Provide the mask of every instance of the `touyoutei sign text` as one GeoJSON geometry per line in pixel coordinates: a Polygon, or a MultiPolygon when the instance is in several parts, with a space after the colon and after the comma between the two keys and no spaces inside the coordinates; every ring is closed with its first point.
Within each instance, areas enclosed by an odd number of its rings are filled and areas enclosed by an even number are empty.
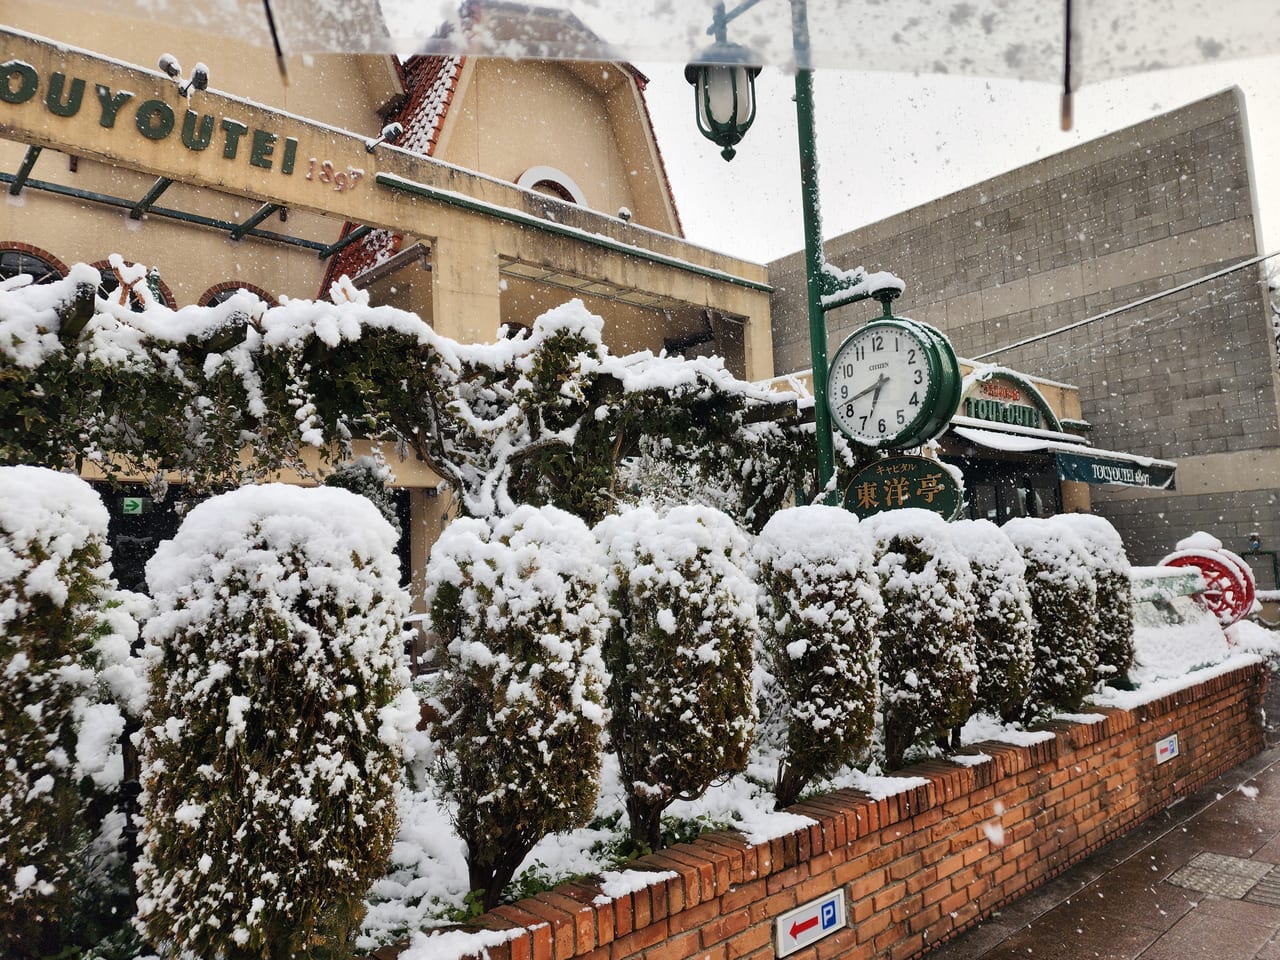
{"type": "Polygon", "coordinates": [[[234,117],[177,108],[164,99],[139,97],[131,92],[55,70],[44,78],[32,64],[14,58],[0,64],[0,102],[17,105],[38,102],[53,116],[72,117],[86,110],[95,112],[100,127],[112,130],[128,128],[136,135],[152,141],[164,141],[177,137],[186,149],[197,153],[212,149],[229,161],[243,161],[251,166],[289,176],[302,169],[304,179],[317,181],[339,191],[352,189],[364,176],[364,170],[351,167],[339,169],[330,161],[311,157],[299,163],[299,139],[276,130],[253,127],[234,117]]]}

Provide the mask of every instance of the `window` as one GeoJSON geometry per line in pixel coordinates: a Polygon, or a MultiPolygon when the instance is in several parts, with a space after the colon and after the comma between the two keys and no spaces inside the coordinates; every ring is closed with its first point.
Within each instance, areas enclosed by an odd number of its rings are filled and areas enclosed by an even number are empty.
{"type": "MultiPolygon", "coordinates": [[[[104,299],[111,299],[114,294],[117,298],[120,282],[109,261],[100,261],[91,265],[100,272],[101,279],[98,289],[98,296],[104,299]]],[[[156,297],[157,301],[171,308],[175,307],[176,301],[169,287],[160,279],[157,271],[153,267],[153,276],[142,282],[147,283],[156,297]]],[[[133,312],[142,312],[146,305],[134,286],[129,292],[129,306],[133,312]]]]}
{"type": "Polygon", "coordinates": [[[253,294],[269,305],[276,304],[276,299],[262,288],[250,283],[246,283],[235,281],[227,281],[215,285],[205,292],[197,302],[202,306],[215,306],[224,302],[239,291],[244,290],[253,294]]]}
{"type": "Polygon", "coordinates": [[[585,194],[569,175],[558,169],[548,166],[535,166],[526,170],[516,181],[518,186],[582,206],[587,206],[585,194]]]}
{"type": "Polygon", "coordinates": [[[34,284],[48,283],[62,278],[66,272],[66,268],[60,264],[52,257],[25,247],[0,247],[0,280],[7,280],[19,275],[30,275],[34,284]]]}

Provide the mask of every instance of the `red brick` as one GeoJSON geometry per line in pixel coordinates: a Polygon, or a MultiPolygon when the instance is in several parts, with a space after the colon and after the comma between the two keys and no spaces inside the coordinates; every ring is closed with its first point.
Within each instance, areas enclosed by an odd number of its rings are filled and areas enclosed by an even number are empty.
{"type": "Polygon", "coordinates": [[[744,909],[734,913],[727,914],[701,927],[699,931],[701,944],[704,948],[729,939],[742,932],[752,925],[752,921],[749,910],[744,909]]]}

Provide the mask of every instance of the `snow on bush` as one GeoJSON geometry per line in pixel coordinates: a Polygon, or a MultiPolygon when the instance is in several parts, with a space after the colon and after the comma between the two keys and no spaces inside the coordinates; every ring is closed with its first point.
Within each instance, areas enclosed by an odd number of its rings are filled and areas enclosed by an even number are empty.
{"type": "Polygon", "coordinates": [[[931,511],[909,508],[880,513],[863,522],[875,541],[876,569],[885,610],[880,629],[881,652],[880,679],[886,762],[891,769],[902,767],[906,750],[914,744],[943,737],[951,728],[964,724],[973,703],[977,669],[972,638],[973,621],[969,597],[973,588],[973,575],[967,558],[957,549],[947,523],[931,511]]]}
{"type": "Polygon", "coordinates": [[[162,544],[146,568],[158,612],[144,628],[152,687],[141,734],[141,808],[138,923],[154,944],[200,956],[276,957],[315,951],[341,952],[358,927],[367,887],[382,872],[396,831],[395,797],[404,759],[405,733],[417,720],[399,640],[408,598],[399,586],[394,532],[368,500],[344,490],[271,485],[239,489],[201,503],[188,514],[174,539],[162,544]]]}
{"type": "Polygon", "coordinates": [[[384,518],[392,527],[398,537],[403,534],[390,485],[395,481],[392,471],[384,461],[375,456],[362,456],[353,460],[343,462],[333,469],[324,479],[324,485],[344,489],[363,496],[375,505],[384,518]]]}
{"type": "Polygon", "coordinates": [[[1098,622],[1095,675],[1096,679],[1125,683],[1134,659],[1133,591],[1130,576],[1130,566],[1121,537],[1110,522],[1103,517],[1085,514],[1062,514],[1051,518],[1053,523],[1065,526],[1083,543],[1096,583],[1098,622]]]}
{"type": "Polygon", "coordinates": [[[317,448],[328,462],[350,457],[353,438],[384,442],[427,463],[452,487],[465,515],[507,514],[519,503],[552,503],[592,523],[615,509],[637,462],[656,468],[654,483],[679,482],[686,489],[720,488],[720,502],[756,530],[805,477],[806,428],[776,423],[796,397],[736,379],[718,357],[681,358],[642,352],[613,357],[603,343],[604,321],[575,299],[545,313],[527,333],[491,344],[459,343],[439,335],[420,316],[388,306],[371,306],[369,296],[343,276],[330,287],[332,302],[291,299],[271,305],[242,290],[217,305],[167,308],[146,289],[147,268],[111,256],[125,299],[94,297],[100,277],[94,268],[76,264],[65,280],[35,286],[15,279],[0,284],[0,461],[65,466],[87,458],[110,476],[150,475],[158,488],[169,471],[200,492],[242,485],[286,468],[309,474],[305,447],[317,448]]]}
{"type": "Polygon", "coordinates": [[[609,612],[603,588],[603,559],[594,537],[582,521],[558,508],[523,506],[507,516],[490,520],[460,518],[449,525],[434,546],[427,569],[428,603],[434,628],[447,642],[446,661],[436,683],[434,737],[439,743],[438,784],[450,803],[454,825],[466,845],[470,888],[486,909],[495,906],[522,859],[545,834],[580,826],[590,817],[597,796],[601,741],[607,714],[603,706],[605,677],[600,651],[609,612]]]}
{"type": "Polygon", "coordinates": [[[748,574],[747,538],[728,516],[712,508],[687,505],[660,514],[645,506],[603,519],[595,529],[609,560],[608,585],[614,617],[603,651],[609,671],[610,738],[620,765],[632,840],[636,847],[653,849],[660,845],[661,814],[673,800],[698,798],[714,781],[744,768],[756,718],[752,686],[753,649],[757,631],[757,587],[748,574]]]}
{"type": "Polygon", "coordinates": [[[772,693],[781,697],[786,727],[786,747],[779,761],[775,790],[779,809],[795,802],[808,783],[854,761],[868,745],[874,728],[879,647],[877,627],[883,611],[869,538],[851,513],[835,507],[813,505],[783,510],[773,515],[756,540],[753,552],[761,572],[760,618],[767,663],[773,679],[772,693]]]}
{"type": "Polygon", "coordinates": [[[1040,518],[1013,518],[1001,527],[1027,562],[1027,581],[1037,625],[1031,699],[1036,703],[1069,711],[1078,709],[1092,686],[1097,655],[1096,649],[1098,626],[1096,581],[1082,541],[1065,525],[1040,518]]]}
{"type": "Polygon", "coordinates": [[[118,610],[110,623],[105,614],[111,591],[106,509],[88,484],[78,478],[38,467],[0,466],[0,770],[0,934],[0,954],[19,957],[53,955],[69,943],[79,925],[67,917],[69,903],[93,880],[90,845],[100,825],[89,800],[110,795],[123,777],[120,740],[125,718],[97,671],[118,666],[127,674],[128,649],[106,664],[100,642],[110,648],[114,625],[127,636],[131,626],[118,610]]]}
{"type": "Polygon", "coordinates": [[[978,682],[975,708],[1010,720],[1020,712],[1030,692],[1034,660],[1035,620],[1026,579],[1026,563],[1008,537],[991,521],[981,519],[956,521],[951,526],[954,541],[960,552],[968,558],[974,577],[972,594],[975,652],[978,668],[978,682]]]}

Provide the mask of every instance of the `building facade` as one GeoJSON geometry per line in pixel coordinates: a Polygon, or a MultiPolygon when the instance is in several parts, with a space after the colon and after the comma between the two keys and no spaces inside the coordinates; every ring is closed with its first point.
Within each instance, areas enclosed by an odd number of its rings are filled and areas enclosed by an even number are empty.
{"type": "MultiPolygon", "coordinates": [[[[280,297],[328,299],[331,282],[345,273],[377,303],[412,310],[447,338],[485,343],[574,297],[605,319],[605,344],[617,355],[642,350],[720,354],[738,377],[763,380],[773,372],[766,269],[685,242],[644,101],[645,78],[628,64],[519,61],[444,56],[411,58],[355,53],[289,57],[287,83],[268,49],[170,22],[145,23],[102,8],[68,17],[66,8],[33,0],[11,0],[0,14],[0,220],[0,275],[58,276],[79,261],[101,268],[105,292],[113,286],[109,255],[150,268],[155,292],[171,307],[209,303],[242,287],[273,303],[280,297]],[[381,137],[394,120],[403,132],[393,141],[381,137]],[[199,64],[208,86],[188,85],[199,64]]],[[[449,512],[449,498],[427,464],[408,459],[392,463],[407,519],[409,569],[418,573],[449,512]]],[[[138,557],[173,524],[115,517],[138,557]]],[[[473,2],[466,7],[486,30],[503,17],[539,16],[535,7],[473,2]]]]}

